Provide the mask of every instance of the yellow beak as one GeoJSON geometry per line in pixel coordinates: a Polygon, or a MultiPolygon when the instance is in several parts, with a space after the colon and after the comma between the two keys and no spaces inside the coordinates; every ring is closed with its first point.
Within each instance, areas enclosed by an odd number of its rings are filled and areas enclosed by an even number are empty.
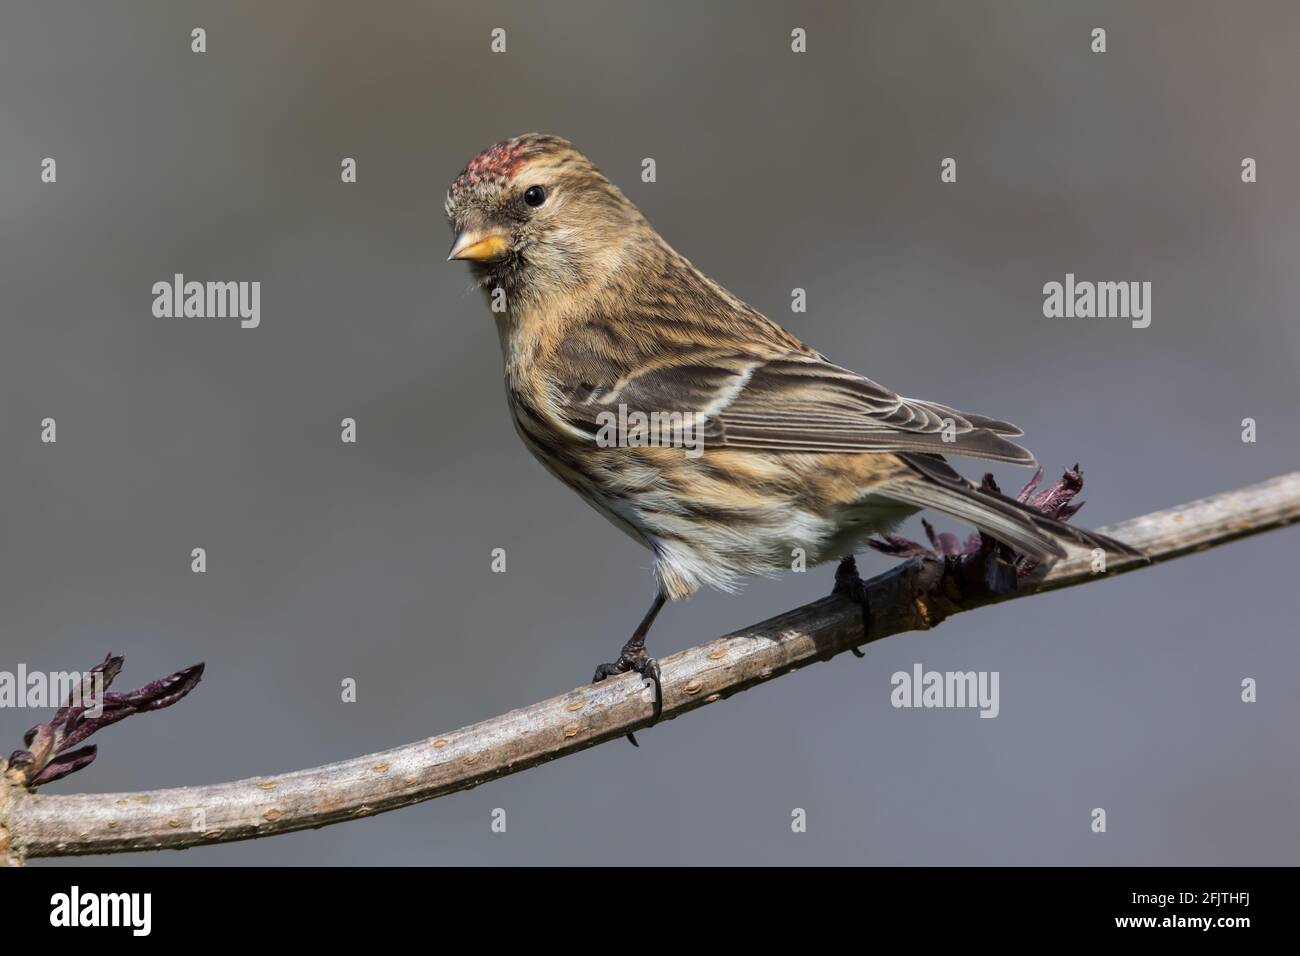
{"type": "Polygon", "coordinates": [[[465,260],[482,261],[495,258],[506,252],[511,247],[507,237],[501,234],[485,234],[479,230],[465,230],[456,236],[448,256],[448,260],[465,260]]]}

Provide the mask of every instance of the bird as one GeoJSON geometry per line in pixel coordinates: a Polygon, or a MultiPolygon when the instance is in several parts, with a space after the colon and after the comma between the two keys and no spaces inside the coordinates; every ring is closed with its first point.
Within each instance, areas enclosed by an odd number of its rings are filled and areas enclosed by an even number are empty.
{"type": "Polygon", "coordinates": [[[957,518],[1036,562],[1065,557],[1067,543],[1133,557],[1138,551],[1111,538],[1057,520],[966,480],[947,462],[946,455],[1033,466],[1033,454],[1011,440],[1024,433],[1006,421],[904,396],[823,356],[708,277],[664,240],[633,202],[569,141],[551,134],[529,133],[497,142],[474,157],[454,179],[446,195],[445,212],[454,237],[447,260],[468,262],[474,282],[488,295],[502,352],[507,403],[517,434],[543,467],[653,555],[654,600],[615,660],[597,667],[594,683],[633,670],[654,688],[654,720],[662,713],[661,671],[646,649],[646,636],[663,606],[706,587],[734,593],[747,578],[790,571],[796,552],[807,566],[851,558],[871,536],[891,531],[923,508],[957,518]]]}

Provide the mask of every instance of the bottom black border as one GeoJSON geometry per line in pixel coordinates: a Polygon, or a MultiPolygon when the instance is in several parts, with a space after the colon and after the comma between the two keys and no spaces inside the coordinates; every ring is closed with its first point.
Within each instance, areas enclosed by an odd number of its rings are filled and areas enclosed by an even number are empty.
{"type": "MultiPolygon", "coordinates": [[[[210,943],[240,939],[340,942],[411,932],[419,936],[436,925],[458,926],[492,946],[515,934],[534,942],[552,932],[579,933],[621,926],[636,928],[667,945],[684,932],[700,941],[770,932],[773,926],[843,928],[857,938],[887,929],[923,945],[944,938],[979,940],[1106,935],[1230,941],[1239,933],[1277,932],[1290,922],[1294,870],[1215,868],[1126,869],[1004,868],[914,869],[792,868],[738,869],[621,867],[576,869],[324,868],[98,868],[48,867],[37,864],[5,872],[0,885],[0,913],[10,942],[37,935],[114,938],[129,943],[146,939],[210,943]],[[149,936],[136,937],[130,927],[54,927],[53,911],[70,912],[73,886],[84,913],[88,894],[149,893],[149,936]],[[1210,918],[1209,928],[1189,921],[1210,918]]],[[[451,943],[441,932],[427,941],[451,943]]]]}

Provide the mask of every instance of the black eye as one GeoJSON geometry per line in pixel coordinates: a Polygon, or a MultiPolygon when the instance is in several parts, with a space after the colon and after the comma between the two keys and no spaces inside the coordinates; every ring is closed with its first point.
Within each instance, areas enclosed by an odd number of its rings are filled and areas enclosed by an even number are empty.
{"type": "Polygon", "coordinates": [[[546,190],[541,186],[535,185],[528,188],[524,194],[524,200],[527,205],[531,207],[538,207],[546,200],[546,190]]]}

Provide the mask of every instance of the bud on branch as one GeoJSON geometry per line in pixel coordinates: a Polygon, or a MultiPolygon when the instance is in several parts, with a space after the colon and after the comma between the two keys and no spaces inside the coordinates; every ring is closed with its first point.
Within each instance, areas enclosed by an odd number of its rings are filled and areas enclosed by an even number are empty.
{"type": "Polygon", "coordinates": [[[99,730],[135,714],[164,709],[185,697],[200,681],[205,665],[200,663],[149,683],[136,690],[120,694],[106,691],[121,671],[125,657],[110,654],[104,661],[82,676],[80,683],[69,691],[67,700],[50,721],[30,728],[23,737],[25,748],[11,753],[5,775],[11,782],[29,789],[57,780],[89,765],[97,755],[96,745],[78,746],[99,730]]]}

